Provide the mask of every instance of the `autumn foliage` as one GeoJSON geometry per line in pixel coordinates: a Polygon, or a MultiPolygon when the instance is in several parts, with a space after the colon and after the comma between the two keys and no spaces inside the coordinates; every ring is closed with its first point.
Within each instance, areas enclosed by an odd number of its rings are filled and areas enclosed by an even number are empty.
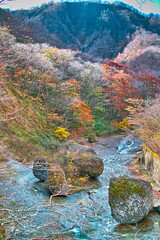
{"type": "Polygon", "coordinates": [[[132,84],[132,77],[124,72],[124,70],[113,70],[110,66],[103,64],[102,67],[105,72],[104,72],[103,76],[106,81],[103,91],[107,98],[106,103],[107,104],[109,105],[111,109],[115,109],[120,114],[118,115],[122,118],[126,116],[127,114],[126,110],[125,110],[128,105],[128,104],[125,100],[132,97],[139,98],[140,96],[138,92],[134,86],[132,84]]]}
{"type": "Polygon", "coordinates": [[[59,127],[55,130],[55,134],[54,135],[61,140],[65,140],[64,139],[69,137],[70,133],[66,130],[66,128],[59,127]]]}
{"type": "Polygon", "coordinates": [[[94,121],[93,116],[91,112],[90,108],[85,102],[80,100],[81,99],[75,99],[71,105],[70,108],[70,110],[74,111],[74,115],[77,120],[82,124],[90,123],[94,121]]]}
{"type": "Polygon", "coordinates": [[[134,126],[134,130],[133,133],[139,137],[145,144],[148,148],[149,148],[155,153],[160,156],[160,98],[156,98],[158,99],[143,101],[144,100],[129,99],[128,101],[130,105],[127,109],[129,113],[128,122],[134,126]]]}

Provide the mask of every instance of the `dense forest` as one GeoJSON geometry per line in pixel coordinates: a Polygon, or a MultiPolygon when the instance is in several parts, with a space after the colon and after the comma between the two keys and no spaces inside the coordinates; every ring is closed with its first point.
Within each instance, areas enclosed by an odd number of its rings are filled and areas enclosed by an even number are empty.
{"type": "MultiPolygon", "coordinates": [[[[10,145],[15,144],[14,151],[19,155],[24,146],[28,146],[26,158],[31,157],[34,151],[30,146],[34,144],[34,148],[41,146],[44,151],[52,151],[58,138],[62,140],[66,137],[78,135],[85,137],[102,135],[119,131],[124,125],[129,126],[127,118],[131,113],[131,107],[137,108],[137,102],[134,107],[132,101],[141,102],[145,113],[145,102],[150,105],[159,92],[159,71],[160,51],[159,22],[156,17],[144,17],[122,6],[108,5],[92,3],[64,3],[56,5],[52,3],[39,8],[27,11],[17,11],[14,15],[1,9],[1,60],[1,76],[2,80],[1,85],[2,95],[1,102],[2,114],[1,119],[3,140],[10,145]],[[86,35],[84,31],[88,33],[86,41],[91,41],[85,49],[79,48],[70,34],[75,35],[73,25],[78,32],[76,37],[79,44],[87,46],[83,39],[86,35]],[[59,42],[63,42],[60,49],[55,46],[55,42],[45,43],[47,37],[53,39],[53,32],[62,36],[54,34],[54,38],[59,39],[59,42]],[[105,57],[113,54],[113,42],[117,50],[124,48],[123,52],[111,60],[105,57]],[[103,46],[101,51],[96,53],[101,62],[96,62],[94,57],[96,46],[103,46]],[[121,27],[118,34],[112,16],[116,18],[121,27]],[[67,41],[73,42],[69,50],[61,48],[65,45],[68,49],[67,41]],[[126,47],[121,43],[125,38],[129,42],[126,47]],[[52,22],[52,32],[48,27],[49,22],[52,22]],[[109,48],[112,53],[108,55],[105,47],[109,48]],[[101,39],[99,32],[104,36],[106,43],[101,39]],[[110,41],[107,40],[105,32],[110,35],[110,41]],[[45,26],[47,35],[41,33],[45,26]],[[85,13],[90,9],[91,13],[89,17],[85,13]],[[56,131],[60,131],[58,137],[55,136],[56,131]],[[106,52],[102,59],[101,52],[106,52]],[[83,10],[78,12],[80,5],[83,10]],[[116,33],[114,36],[111,26],[116,33]],[[76,15],[69,15],[72,11],[76,15]],[[140,28],[135,30],[137,24],[140,28]],[[99,28],[104,27],[104,32],[99,28]],[[38,29],[37,23],[41,24],[38,29]],[[68,30],[64,33],[63,28],[68,30]],[[92,18],[94,22],[91,27],[92,18]],[[74,20],[75,25],[71,24],[74,20]],[[19,28],[20,24],[24,27],[19,28]],[[152,29],[152,32],[146,31],[152,29]],[[23,16],[22,20],[19,15],[23,16]]],[[[148,121],[143,114],[140,118],[148,121]]],[[[154,136],[153,129],[149,129],[154,136]]]]}

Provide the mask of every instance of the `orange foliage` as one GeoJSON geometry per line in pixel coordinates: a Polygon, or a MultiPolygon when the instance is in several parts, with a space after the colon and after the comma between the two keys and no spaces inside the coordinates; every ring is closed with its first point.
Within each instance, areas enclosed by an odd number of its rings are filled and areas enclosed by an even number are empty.
{"type": "Polygon", "coordinates": [[[129,105],[128,104],[125,100],[131,97],[139,98],[140,97],[139,94],[134,86],[131,85],[132,81],[132,80],[131,76],[127,74],[122,70],[114,70],[113,72],[113,69],[107,65],[103,64],[102,67],[103,70],[105,70],[105,72],[103,75],[104,79],[106,80],[106,84],[104,88],[103,93],[108,95],[108,102],[111,106],[112,108],[117,110],[119,113],[121,117],[122,117],[126,116],[126,112],[125,108],[129,105]]]}
{"type": "Polygon", "coordinates": [[[94,121],[93,116],[91,112],[90,108],[85,102],[80,100],[81,99],[75,99],[71,105],[70,110],[74,111],[75,112],[75,116],[79,121],[82,124],[86,123],[90,123],[90,122],[94,121]]]}
{"type": "Polygon", "coordinates": [[[112,122],[112,125],[116,127],[117,128],[122,129],[120,130],[125,130],[127,129],[125,128],[130,129],[132,128],[132,124],[131,124],[126,120],[128,119],[123,119],[122,121],[118,123],[119,122],[112,122]]]}
{"type": "Polygon", "coordinates": [[[71,95],[69,94],[79,97],[79,93],[80,87],[78,81],[74,79],[69,79],[69,81],[68,79],[65,83],[61,84],[65,86],[65,92],[63,92],[67,94],[71,95]]]}

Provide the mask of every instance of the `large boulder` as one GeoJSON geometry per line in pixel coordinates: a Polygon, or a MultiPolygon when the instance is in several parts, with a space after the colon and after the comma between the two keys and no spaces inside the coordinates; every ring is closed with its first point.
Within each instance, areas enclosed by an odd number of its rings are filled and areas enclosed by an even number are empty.
{"type": "Polygon", "coordinates": [[[57,161],[59,161],[59,159],[61,159],[61,163],[63,167],[65,172],[67,172],[67,175],[71,175],[70,174],[68,171],[68,166],[70,166],[70,168],[74,169],[74,174],[78,174],[76,175],[79,176],[83,177],[87,175],[88,176],[92,178],[96,178],[101,175],[104,169],[104,165],[102,159],[98,157],[96,153],[91,147],[84,145],[82,145],[76,142],[72,141],[68,141],[68,142],[65,146],[65,147],[58,157],[57,161]]]}
{"type": "Polygon", "coordinates": [[[51,194],[56,195],[68,195],[84,189],[90,187],[90,184],[94,185],[91,178],[96,178],[102,174],[104,167],[102,159],[98,157],[95,151],[91,147],[84,145],[84,141],[82,144],[76,142],[72,140],[62,145],[59,152],[55,153],[54,160],[48,162],[44,159],[35,159],[33,166],[33,173],[36,177],[42,181],[45,181],[45,185],[51,194]]]}
{"type": "Polygon", "coordinates": [[[66,197],[69,193],[69,188],[68,188],[66,180],[64,171],[63,170],[60,166],[52,164],[49,164],[48,169],[48,176],[45,182],[45,185],[47,189],[48,189],[51,194],[56,195],[66,195],[66,197]]]}
{"type": "Polygon", "coordinates": [[[152,187],[150,183],[140,179],[136,179],[127,177],[120,177],[116,178],[112,178],[110,179],[109,190],[109,202],[111,209],[112,215],[115,220],[123,224],[129,224],[136,223],[141,220],[152,210],[153,206],[153,196],[152,187]]]}
{"type": "Polygon", "coordinates": [[[34,160],[33,168],[33,172],[34,176],[40,180],[41,181],[45,181],[47,179],[48,171],[48,164],[46,160],[47,159],[42,158],[38,158],[34,160]]]}
{"type": "Polygon", "coordinates": [[[77,158],[74,160],[73,166],[74,164],[77,168],[80,176],[83,176],[87,175],[92,178],[96,178],[101,175],[104,169],[103,163],[102,159],[101,159],[96,155],[92,154],[88,154],[84,153],[85,154],[82,154],[77,158]]]}

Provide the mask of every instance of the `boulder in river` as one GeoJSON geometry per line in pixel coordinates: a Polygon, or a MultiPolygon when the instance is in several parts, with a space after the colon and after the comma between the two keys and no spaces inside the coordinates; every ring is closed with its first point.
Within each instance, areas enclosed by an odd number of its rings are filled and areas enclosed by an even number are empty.
{"type": "Polygon", "coordinates": [[[90,147],[86,145],[83,145],[72,140],[62,145],[62,146],[58,153],[55,153],[54,160],[48,162],[44,159],[35,159],[33,167],[33,173],[36,177],[42,181],[45,181],[45,185],[51,194],[56,195],[68,195],[87,188],[90,188],[91,184],[94,185],[92,179],[96,179],[100,175],[103,173],[104,167],[102,159],[98,157],[95,151],[90,147]]]}
{"type": "Polygon", "coordinates": [[[40,180],[41,181],[45,181],[47,179],[48,171],[48,164],[45,158],[38,158],[34,160],[33,168],[33,172],[34,176],[40,180]]]}
{"type": "Polygon", "coordinates": [[[96,134],[93,133],[89,135],[88,138],[88,142],[91,143],[97,142],[97,138],[96,134]]]}
{"type": "Polygon", "coordinates": [[[48,171],[48,176],[45,182],[45,185],[47,189],[48,189],[51,194],[67,196],[69,192],[69,188],[68,188],[66,180],[64,171],[63,170],[60,166],[52,164],[49,164],[48,171]]]}
{"type": "Polygon", "coordinates": [[[72,167],[73,170],[74,168],[74,174],[78,174],[76,175],[79,176],[83,177],[86,175],[92,178],[95,178],[101,175],[104,169],[104,165],[102,159],[98,157],[96,153],[91,147],[84,145],[79,144],[76,142],[72,141],[68,141],[68,142],[65,146],[65,151],[62,152],[58,157],[60,160],[61,158],[61,164],[63,167],[67,175],[70,175],[68,168],[68,166],[72,167]]]}
{"type": "Polygon", "coordinates": [[[123,224],[129,224],[136,223],[142,220],[153,208],[153,196],[152,187],[150,183],[140,179],[131,178],[127,177],[123,176],[125,177],[110,178],[109,191],[109,202],[111,209],[112,215],[115,220],[123,224]]]}

